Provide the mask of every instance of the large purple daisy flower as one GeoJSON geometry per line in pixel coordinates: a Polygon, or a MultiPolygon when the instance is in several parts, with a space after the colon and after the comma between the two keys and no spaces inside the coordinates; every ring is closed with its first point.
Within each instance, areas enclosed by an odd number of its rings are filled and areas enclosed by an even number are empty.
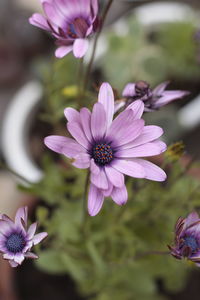
{"type": "Polygon", "coordinates": [[[50,32],[56,39],[56,43],[59,47],[55,53],[56,57],[61,58],[69,53],[73,50],[73,53],[75,57],[79,58],[84,56],[88,48],[88,43],[87,38],[97,30],[98,24],[98,0],[40,0],[42,4],[45,16],[37,13],[33,14],[29,21],[31,24],[41,28],[50,32]]]}
{"type": "Polygon", "coordinates": [[[88,200],[88,208],[89,214],[93,216],[97,214],[101,208],[105,197],[111,196],[114,201],[119,205],[125,204],[128,198],[123,174],[137,178],[146,178],[151,180],[162,181],[166,180],[166,175],[163,170],[152,163],[141,158],[161,154],[166,148],[166,144],[157,139],[163,134],[163,130],[157,126],[144,126],[144,120],[140,119],[144,109],[144,105],[142,101],[136,101],[130,105],[127,109],[118,115],[113,122],[114,106],[114,97],[112,89],[108,83],[103,83],[100,89],[98,101],[93,108],[92,113],[86,108],[82,108],[79,112],[71,108],[65,108],[65,115],[68,121],[67,126],[68,130],[74,139],[61,136],[47,136],[44,141],[47,147],[56,152],[63,154],[69,158],[73,159],[71,163],[79,169],[90,168],[91,173],[90,178],[91,181],[88,200]]]}
{"type": "Polygon", "coordinates": [[[173,256],[178,259],[186,258],[194,262],[199,266],[200,266],[200,219],[197,213],[195,212],[194,212],[189,214],[187,218],[179,218],[175,226],[175,245],[173,246],[168,246],[173,256]]]}
{"type": "Polygon", "coordinates": [[[122,93],[122,96],[126,99],[117,101],[116,100],[115,111],[117,111],[128,103],[129,104],[134,101],[138,99],[139,99],[144,102],[144,111],[149,112],[151,112],[157,110],[161,107],[164,106],[173,101],[184,97],[188,95],[189,93],[188,91],[174,90],[166,90],[167,85],[168,87],[169,81],[164,82],[159,85],[152,90],[147,82],[143,81],[137,81],[139,82],[132,83],[128,83],[125,87],[122,93]]]}
{"type": "Polygon", "coordinates": [[[35,259],[39,257],[30,251],[31,247],[37,244],[43,240],[47,235],[46,231],[35,235],[36,228],[38,223],[34,223],[27,229],[27,211],[28,211],[27,207],[19,208],[16,214],[15,221],[12,221],[8,216],[4,214],[0,214],[0,252],[3,253],[3,258],[10,261],[9,262],[12,267],[16,267],[22,263],[25,257],[35,259]]]}

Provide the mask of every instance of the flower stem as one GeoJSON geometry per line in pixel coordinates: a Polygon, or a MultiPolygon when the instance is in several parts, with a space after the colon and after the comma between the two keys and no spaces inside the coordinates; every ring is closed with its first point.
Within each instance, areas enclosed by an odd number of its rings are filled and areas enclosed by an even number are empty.
{"type": "Polygon", "coordinates": [[[109,0],[106,6],[101,19],[101,25],[95,37],[94,42],[92,53],[89,64],[87,69],[84,83],[83,88],[83,92],[86,89],[88,84],[89,78],[91,71],[95,55],[97,46],[98,40],[103,28],[103,26],[109,10],[114,0],[109,0]]]}
{"type": "Polygon", "coordinates": [[[22,181],[24,181],[26,184],[31,185],[32,185],[32,183],[24,177],[16,172],[10,168],[5,164],[1,162],[0,164],[0,168],[4,169],[4,170],[9,172],[10,173],[15,176],[22,181]]]}

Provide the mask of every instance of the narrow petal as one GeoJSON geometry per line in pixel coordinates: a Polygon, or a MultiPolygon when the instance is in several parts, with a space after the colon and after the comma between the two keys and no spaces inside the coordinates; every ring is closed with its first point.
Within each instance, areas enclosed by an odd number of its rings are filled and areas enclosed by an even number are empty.
{"type": "Polygon", "coordinates": [[[90,166],[91,172],[97,175],[98,173],[99,175],[100,169],[98,165],[97,167],[97,165],[94,161],[94,159],[91,159],[91,163],[90,166]]]}
{"type": "Polygon", "coordinates": [[[173,101],[184,97],[185,96],[186,96],[190,93],[186,91],[165,91],[162,96],[155,104],[155,106],[159,108],[160,107],[165,105],[173,101]]]}
{"type": "Polygon", "coordinates": [[[125,185],[124,185],[120,188],[114,187],[112,192],[111,195],[112,198],[115,203],[119,205],[123,205],[127,202],[128,198],[128,195],[127,190],[125,185]]]}
{"type": "Polygon", "coordinates": [[[91,216],[94,216],[99,213],[100,210],[103,204],[104,200],[104,198],[103,194],[100,189],[99,189],[95,186],[92,184],[90,184],[90,187],[88,199],[88,211],[91,216]]]}
{"type": "Polygon", "coordinates": [[[32,239],[35,233],[37,226],[37,222],[36,222],[32,224],[31,224],[29,228],[27,234],[28,232],[28,238],[31,239],[32,239]]]}
{"type": "Polygon", "coordinates": [[[97,174],[91,173],[91,181],[97,188],[102,189],[108,189],[108,180],[106,175],[104,169],[100,169],[100,172],[97,174]]]}
{"type": "Polygon", "coordinates": [[[168,81],[166,81],[160,84],[155,88],[154,87],[153,94],[155,96],[161,96],[164,91],[169,84],[171,82],[168,81]]]}
{"type": "Polygon", "coordinates": [[[13,227],[14,229],[14,224],[13,222],[13,226],[8,222],[4,220],[0,220],[0,233],[3,233],[1,234],[6,235],[6,233],[10,231],[10,229],[11,231],[13,227]]]}
{"type": "Polygon", "coordinates": [[[187,227],[191,225],[193,223],[194,223],[199,220],[199,216],[197,212],[192,212],[192,214],[191,212],[185,220],[185,227],[187,227]]]}
{"type": "Polygon", "coordinates": [[[27,252],[25,255],[26,258],[34,259],[38,259],[38,256],[35,254],[31,252],[27,252]]]}
{"type": "Polygon", "coordinates": [[[158,126],[151,125],[149,126],[144,126],[142,131],[140,135],[133,141],[122,146],[123,149],[133,148],[134,147],[150,142],[155,140],[160,137],[163,133],[163,129],[162,128],[158,126]]]}
{"type": "Polygon", "coordinates": [[[80,116],[79,112],[75,109],[70,107],[67,107],[66,109],[65,107],[64,114],[68,122],[80,122],[80,116]]]}
{"type": "Polygon", "coordinates": [[[121,188],[123,185],[124,187],[124,176],[123,174],[112,167],[110,166],[106,166],[105,169],[106,174],[110,182],[116,187],[121,188]]]}
{"type": "Polygon", "coordinates": [[[106,115],[105,110],[102,104],[97,102],[94,106],[93,109],[91,117],[91,129],[93,137],[96,141],[97,141],[103,137],[104,137],[106,129],[106,115]]]}
{"type": "Polygon", "coordinates": [[[122,158],[130,158],[143,157],[147,157],[161,154],[162,152],[166,150],[166,144],[160,141],[159,142],[154,142],[148,143],[135,147],[132,148],[119,150],[117,153],[117,157],[122,158]]]}
{"type": "Polygon", "coordinates": [[[113,189],[113,185],[108,181],[108,189],[106,190],[102,190],[102,192],[104,196],[105,197],[109,197],[111,194],[113,189]]]}
{"type": "Polygon", "coordinates": [[[26,206],[27,207],[22,207],[18,209],[15,217],[15,224],[21,226],[22,224],[22,219],[26,227],[27,223],[28,213],[28,207],[26,206]]]}
{"type": "Polygon", "coordinates": [[[89,44],[88,40],[84,39],[76,39],[73,45],[73,53],[76,58],[80,58],[83,57],[86,53],[88,49],[89,45],[89,44]]]}
{"type": "Polygon", "coordinates": [[[22,254],[16,253],[18,254],[15,254],[14,258],[14,262],[20,265],[21,265],[23,261],[25,258],[23,254],[22,254]]]}
{"type": "Polygon", "coordinates": [[[44,232],[36,234],[33,238],[33,244],[36,245],[42,241],[43,239],[47,237],[48,233],[47,232],[44,232]]]}
{"type": "Polygon", "coordinates": [[[90,167],[90,156],[86,153],[82,153],[80,154],[75,156],[73,159],[72,165],[76,167],[81,169],[85,169],[90,167]]]}
{"type": "Polygon", "coordinates": [[[70,133],[78,143],[82,145],[85,149],[88,149],[89,147],[89,143],[85,135],[81,126],[78,122],[69,122],[67,125],[68,130],[70,133]]]}
{"type": "Polygon", "coordinates": [[[73,48],[73,46],[60,46],[60,47],[56,49],[55,54],[56,57],[58,58],[62,58],[71,52],[73,48]]]}
{"type": "Polygon", "coordinates": [[[128,83],[125,87],[122,93],[123,98],[124,97],[128,97],[126,98],[132,97],[136,95],[135,90],[135,83],[128,83]]]}
{"type": "Polygon", "coordinates": [[[86,108],[82,108],[80,112],[80,116],[82,127],[86,137],[87,137],[88,141],[92,142],[93,136],[92,138],[91,127],[91,112],[86,108]]]}
{"type": "Polygon", "coordinates": [[[19,264],[12,260],[9,260],[9,262],[12,268],[13,267],[17,267],[19,264]]]}
{"type": "Polygon", "coordinates": [[[49,2],[45,1],[42,3],[44,11],[48,19],[52,22],[59,27],[61,27],[61,29],[64,23],[64,15],[60,14],[59,13],[57,9],[56,8],[56,7],[52,1],[51,3],[49,2]]]}
{"type": "Polygon", "coordinates": [[[79,154],[84,153],[86,153],[86,151],[84,147],[83,147],[74,140],[73,139],[61,136],[57,136],[51,135],[53,136],[49,136],[44,139],[44,142],[47,147],[55,152],[62,154],[68,157],[68,158],[72,158],[79,154]]]}
{"type": "Polygon", "coordinates": [[[100,88],[98,98],[98,102],[102,104],[104,107],[106,114],[107,126],[107,130],[111,124],[113,119],[114,109],[114,96],[112,88],[108,83],[103,83],[100,88]]]}
{"type": "Polygon", "coordinates": [[[144,168],[145,174],[145,178],[150,180],[159,181],[161,182],[166,180],[167,177],[165,172],[159,167],[152,163],[146,160],[140,159],[133,159],[131,160],[139,164],[144,168]]]}
{"type": "Polygon", "coordinates": [[[145,172],[142,166],[138,163],[131,161],[129,161],[121,159],[122,160],[116,159],[113,164],[112,166],[117,170],[122,173],[129,176],[137,178],[144,178],[145,176],[145,172]]]}
{"type": "Polygon", "coordinates": [[[32,15],[29,19],[29,23],[42,29],[49,31],[51,31],[50,27],[49,26],[45,17],[40,14],[36,13],[32,15]]]}
{"type": "Polygon", "coordinates": [[[144,105],[143,101],[139,100],[137,100],[133,102],[127,107],[127,110],[130,109],[133,111],[134,115],[134,120],[139,119],[140,119],[143,114],[144,110],[144,105]]]}
{"type": "Polygon", "coordinates": [[[124,107],[126,102],[122,100],[118,100],[114,102],[114,113],[118,112],[122,107],[124,107]]]}
{"type": "Polygon", "coordinates": [[[3,258],[7,260],[13,260],[15,255],[13,254],[5,253],[4,255],[3,253],[3,258]]]}

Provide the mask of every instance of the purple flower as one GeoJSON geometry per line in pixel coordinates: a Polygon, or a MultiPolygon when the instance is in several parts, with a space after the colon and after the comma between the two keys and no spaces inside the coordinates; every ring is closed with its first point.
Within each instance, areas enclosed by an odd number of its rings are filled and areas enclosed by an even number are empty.
{"type": "Polygon", "coordinates": [[[87,38],[91,35],[97,30],[98,26],[98,0],[40,0],[42,4],[45,16],[37,13],[33,14],[29,21],[31,24],[41,28],[50,32],[56,39],[56,44],[59,46],[55,53],[55,57],[62,58],[73,50],[74,57],[80,58],[84,56],[88,48],[88,42],[87,38]]]}
{"type": "Polygon", "coordinates": [[[100,89],[98,102],[94,104],[92,113],[86,108],[82,108],[79,112],[72,108],[66,108],[64,113],[68,121],[67,126],[68,130],[74,139],[62,136],[47,136],[44,141],[47,147],[72,159],[72,164],[76,167],[82,169],[90,168],[91,173],[90,178],[91,182],[89,191],[88,204],[89,215],[94,216],[100,211],[105,197],[111,196],[114,201],[119,205],[125,204],[128,197],[126,187],[124,183],[124,174],[130,176],[137,178],[145,178],[157,181],[164,181],[166,178],[164,171],[152,163],[141,158],[160,154],[166,150],[166,145],[158,139],[164,132],[159,126],[145,126],[144,122],[141,118],[144,108],[143,102],[139,100],[133,103],[113,120],[114,108],[114,97],[112,89],[108,83],[103,83],[100,89]]]}
{"type": "Polygon", "coordinates": [[[200,266],[200,219],[197,213],[195,212],[189,214],[187,218],[179,218],[175,226],[175,245],[173,246],[168,246],[171,252],[171,255],[178,259],[186,258],[194,262],[199,266],[200,266]]]}
{"type": "Polygon", "coordinates": [[[125,87],[123,91],[122,96],[126,99],[121,101],[116,101],[115,108],[115,112],[117,111],[126,104],[128,103],[129,104],[138,99],[139,99],[144,102],[144,107],[145,105],[144,111],[149,112],[154,111],[167,104],[173,101],[183,97],[189,94],[189,92],[187,91],[181,91],[177,90],[171,91],[165,90],[169,82],[166,82],[162,83],[152,90],[149,85],[149,84],[144,81],[139,81],[135,83],[128,83],[125,87]]]}
{"type": "Polygon", "coordinates": [[[9,262],[12,267],[16,267],[21,264],[26,257],[35,259],[39,257],[30,251],[31,247],[39,243],[47,236],[47,232],[43,232],[35,235],[36,228],[38,223],[34,223],[27,229],[27,217],[28,207],[23,207],[18,209],[15,217],[15,221],[12,221],[8,216],[4,214],[0,214],[0,250],[3,254],[3,258],[10,261],[9,262]]]}

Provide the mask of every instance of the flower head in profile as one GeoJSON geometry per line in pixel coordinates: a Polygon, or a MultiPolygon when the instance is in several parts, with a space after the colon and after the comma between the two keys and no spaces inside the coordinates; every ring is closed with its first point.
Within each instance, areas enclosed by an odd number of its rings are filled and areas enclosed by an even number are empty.
{"type": "Polygon", "coordinates": [[[149,112],[151,112],[157,110],[161,107],[164,106],[173,101],[181,98],[189,94],[189,92],[187,91],[173,90],[172,91],[166,90],[166,88],[169,83],[170,82],[166,82],[162,83],[152,90],[147,82],[143,81],[139,81],[135,83],[128,83],[125,87],[122,93],[122,95],[125,99],[121,101],[116,101],[115,111],[117,111],[122,107],[125,105],[129,104],[138,99],[139,99],[144,102],[144,111],[149,112]]]}
{"type": "Polygon", "coordinates": [[[158,139],[164,132],[159,126],[145,126],[144,120],[141,119],[144,108],[143,102],[139,100],[133,103],[113,120],[114,110],[114,97],[112,87],[107,83],[103,83],[99,92],[98,102],[94,104],[92,113],[86,108],[82,108],[79,112],[71,108],[65,108],[65,115],[68,121],[67,126],[68,130],[74,139],[62,136],[50,136],[46,137],[44,142],[48,148],[69,158],[72,158],[72,164],[76,167],[81,169],[90,168],[90,186],[88,200],[88,210],[90,215],[94,216],[100,211],[105,197],[110,196],[118,205],[122,205],[126,203],[128,197],[126,187],[124,181],[124,174],[136,178],[145,178],[157,181],[164,181],[166,178],[164,171],[152,163],[143,159],[145,157],[157,155],[166,150],[166,145],[158,139]]]}
{"type": "Polygon", "coordinates": [[[29,21],[33,25],[41,28],[51,33],[56,39],[56,43],[59,47],[57,49],[55,53],[56,57],[61,58],[63,57],[72,51],[75,57],[80,58],[84,56],[88,48],[88,42],[87,38],[91,35],[97,30],[98,26],[98,0],[40,0],[42,4],[45,16],[37,13],[33,14],[29,21]]]}
{"type": "Polygon", "coordinates": [[[199,266],[200,266],[200,219],[197,213],[193,212],[189,214],[187,218],[179,218],[175,226],[175,242],[173,246],[168,246],[171,252],[171,255],[178,259],[186,258],[194,262],[199,266]]]}
{"type": "Polygon", "coordinates": [[[27,211],[28,211],[27,207],[23,207],[18,209],[15,217],[15,221],[12,221],[8,216],[4,214],[0,214],[0,251],[3,255],[3,259],[9,260],[9,262],[12,267],[16,267],[22,263],[25,258],[30,258],[34,259],[39,258],[34,253],[30,252],[32,246],[38,244],[47,236],[47,232],[43,232],[35,235],[36,228],[38,223],[33,223],[27,230],[27,211]]]}

